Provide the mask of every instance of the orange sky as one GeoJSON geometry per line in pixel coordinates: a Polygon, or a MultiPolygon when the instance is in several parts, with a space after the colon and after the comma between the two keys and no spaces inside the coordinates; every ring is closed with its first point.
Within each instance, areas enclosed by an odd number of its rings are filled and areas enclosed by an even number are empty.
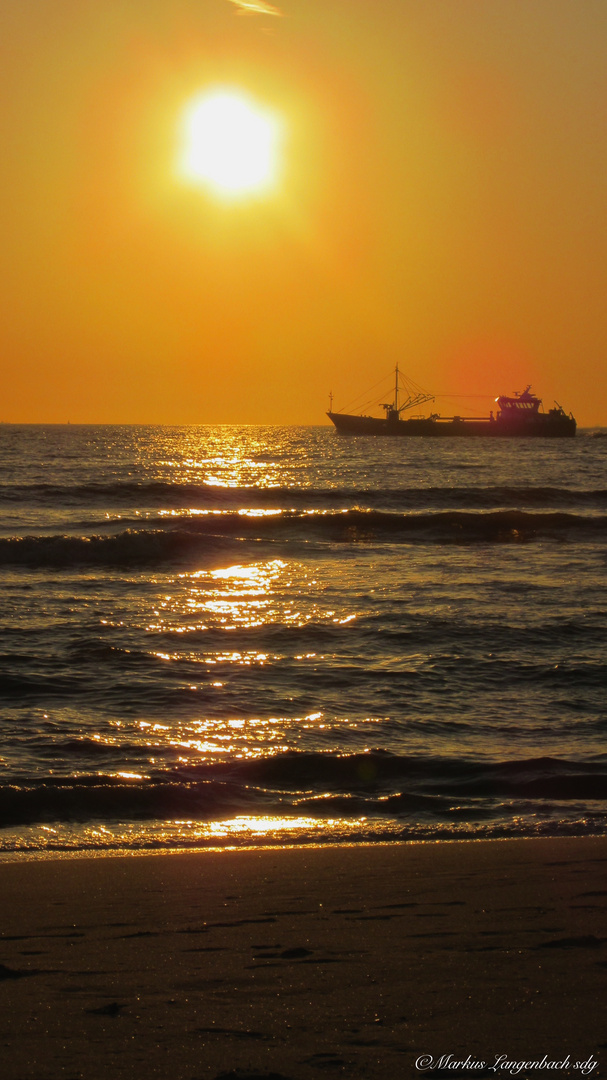
{"type": "MultiPolygon", "coordinates": [[[[286,0],[273,12],[243,13],[232,0],[5,0],[0,7],[1,157],[2,218],[0,314],[2,358],[0,420],[22,422],[199,423],[323,423],[331,388],[339,409],[400,363],[403,372],[436,394],[512,392],[530,381],[549,407],[555,398],[584,425],[607,424],[606,348],[607,3],[596,0],[286,0]],[[176,175],[180,118],[192,97],[217,84],[243,90],[282,116],[286,132],[280,185],[265,196],[225,202],[176,175]]],[[[455,403],[438,399],[437,408],[449,415],[455,403]]],[[[491,404],[471,401],[469,411],[486,411],[491,404]]]]}

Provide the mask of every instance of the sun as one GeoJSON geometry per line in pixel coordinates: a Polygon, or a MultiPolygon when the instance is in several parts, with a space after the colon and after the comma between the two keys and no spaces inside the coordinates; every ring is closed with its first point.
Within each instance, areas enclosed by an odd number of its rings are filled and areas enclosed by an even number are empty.
{"type": "Polygon", "coordinates": [[[282,125],[274,113],[260,105],[242,91],[218,89],[203,93],[191,101],[184,114],[182,133],[183,141],[179,162],[179,174],[189,182],[206,184],[216,194],[228,198],[267,193],[277,184],[279,169],[279,145],[282,125]]]}

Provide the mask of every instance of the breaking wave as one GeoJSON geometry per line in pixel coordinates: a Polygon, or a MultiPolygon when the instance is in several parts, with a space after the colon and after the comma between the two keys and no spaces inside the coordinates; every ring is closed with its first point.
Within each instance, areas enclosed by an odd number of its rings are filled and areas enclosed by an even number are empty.
{"type": "Polygon", "coordinates": [[[563,512],[535,513],[513,510],[482,512],[391,513],[354,509],[328,512],[280,512],[267,516],[228,511],[188,520],[182,518],[163,525],[105,535],[77,536],[64,535],[0,538],[0,563],[36,567],[64,567],[82,564],[133,566],[178,561],[212,561],[231,553],[242,555],[242,541],[256,542],[316,545],[363,543],[424,543],[447,544],[510,543],[539,540],[599,542],[607,538],[607,515],[588,516],[563,512]]]}
{"type": "Polygon", "coordinates": [[[580,801],[602,803],[607,799],[607,763],[544,758],[495,762],[429,757],[403,757],[382,751],[354,754],[286,752],[259,760],[191,766],[147,778],[131,779],[101,775],[31,780],[16,777],[12,784],[0,787],[0,828],[37,823],[172,819],[184,817],[201,821],[215,820],[238,814],[308,815],[320,818],[384,817],[405,822],[411,814],[428,822],[446,820],[476,822],[495,817],[497,808],[507,802],[548,811],[552,804],[580,801]]]}
{"type": "Polygon", "coordinates": [[[456,486],[366,488],[295,486],[260,487],[256,485],[232,487],[159,481],[116,481],[65,485],[42,483],[20,485],[0,484],[0,503],[22,503],[47,506],[145,506],[155,508],[279,508],[283,509],[364,507],[370,509],[444,509],[465,507],[472,509],[541,507],[550,508],[586,507],[592,509],[607,509],[607,488],[572,489],[552,486],[456,486]]]}

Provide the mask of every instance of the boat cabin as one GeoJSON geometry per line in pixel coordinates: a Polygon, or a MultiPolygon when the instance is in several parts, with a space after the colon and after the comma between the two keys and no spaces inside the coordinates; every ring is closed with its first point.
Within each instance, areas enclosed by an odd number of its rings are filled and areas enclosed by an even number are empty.
{"type": "Polygon", "coordinates": [[[513,397],[501,396],[496,399],[498,407],[498,417],[517,419],[522,419],[528,416],[534,416],[538,413],[541,402],[542,401],[530,392],[530,384],[522,393],[518,393],[513,397]]]}

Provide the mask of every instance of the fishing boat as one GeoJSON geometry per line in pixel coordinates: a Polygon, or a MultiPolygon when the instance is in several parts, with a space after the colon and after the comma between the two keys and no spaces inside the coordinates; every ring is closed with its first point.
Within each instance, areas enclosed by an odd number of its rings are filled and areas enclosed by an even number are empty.
{"type": "Polygon", "coordinates": [[[456,437],[574,437],[576,432],[576,420],[557,403],[547,412],[543,411],[541,399],[531,393],[531,384],[523,392],[515,392],[513,396],[499,396],[496,400],[497,410],[484,417],[442,416],[438,414],[402,416],[418,406],[435,401],[435,397],[407,380],[403,392],[398,364],[395,370],[394,395],[392,401],[381,405],[385,412],[385,416],[357,415],[333,411],[331,394],[328,416],[340,434],[381,436],[456,437]]]}

